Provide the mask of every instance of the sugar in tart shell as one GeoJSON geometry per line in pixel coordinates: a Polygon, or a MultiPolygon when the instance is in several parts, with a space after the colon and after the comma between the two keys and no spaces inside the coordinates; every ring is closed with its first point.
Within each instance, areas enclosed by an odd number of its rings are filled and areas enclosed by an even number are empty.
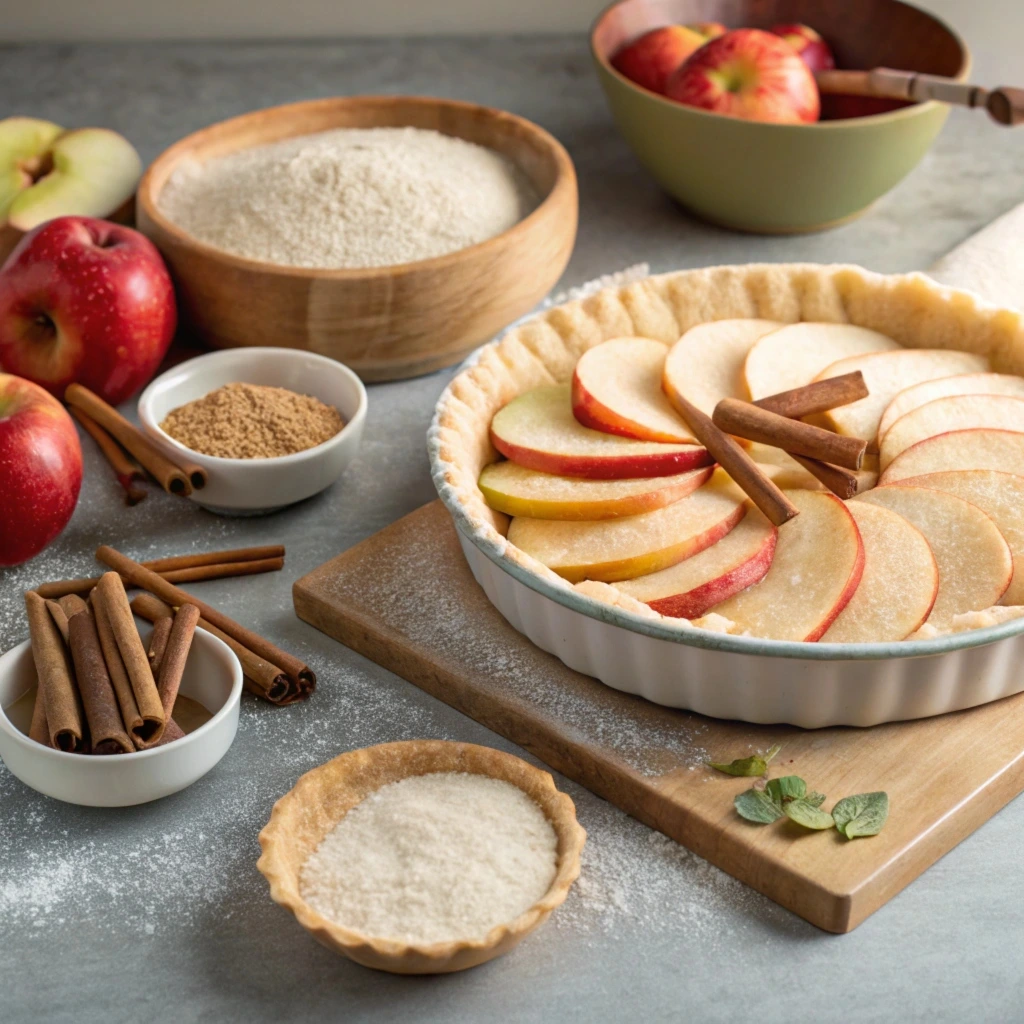
{"type": "Polygon", "coordinates": [[[434,482],[455,523],[469,566],[489,599],[513,626],[571,667],[617,688],[665,705],[686,708],[714,717],[812,727],[875,724],[940,714],[981,704],[1024,690],[1016,662],[1024,656],[1024,621],[1012,607],[987,609],[951,626],[953,632],[906,640],[855,644],[769,640],[693,627],[684,620],[665,618],[612,587],[591,584],[574,586],[507,542],[508,517],[489,508],[476,484],[481,469],[498,457],[487,436],[492,415],[515,396],[550,380],[568,384],[579,354],[612,337],[641,336],[672,344],[695,324],[731,318],[849,323],[882,333],[903,347],[960,350],[988,357],[993,372],[1024,376],[1024,322],[1020,313],[987,305],[970,293],[944,288],[922,274],[885,276],[843,265],[778,264],[716,267],[666,274],[598,292],[551,309],[513,327],[503,337],[478,351],[441,395],[428,439],[434,482]]]}
{"type": "Polygon", "coordinates": [[[508,753],[475,744],[433,740],[416,740],[383,744],[342,754],[301,777],[292,790],[275,803],[270,820],[258,837],[263,852],[256,866],[269,882],[272,900],[287,908],[318,942],[365,966],[398,974],[450,973],[473,967],[506,953],[547,920],[553,910],[563,902],[580,871],[580,856],[587,834],[577,822],[573,800],[557,790],[551,775],[508,753]],[[515,920],[497,926],[481,939],[417,945],[365,935],[328,920],[303,900],[299,887],[300,869],[328,832],[360,801],[385,785],[412,776],[439,772],[467,772],[504,780],[520,788],[539,805],[557,835],[557,864],[555,877],[544,896],[515,920]]]}

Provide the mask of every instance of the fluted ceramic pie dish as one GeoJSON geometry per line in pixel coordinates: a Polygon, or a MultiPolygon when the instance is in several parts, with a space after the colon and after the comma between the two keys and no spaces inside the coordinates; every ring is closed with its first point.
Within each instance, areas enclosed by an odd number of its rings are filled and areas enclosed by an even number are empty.
{"type": "Polygon", "coordinates": [[[840,725],[862,726],[940,714],[986,703],[1024,690],[1017,664],[1024,655],[1024,617],[998,622],[1002,609],[976,615],[977,628],[921,640],[858,644],[788,642],[711,632],[657,614],[601,585],[575,587],[506,541],[508,518],[488,508],[476,483],[481,469],[497,457],[487,434],[492,415],[515,396],[536,386],[568,380],[580,353],[616,335],[641,335],[671,343],[693,325],[715,319],[757,317],[790,323],[802,320],[850,322],[885,333],[904,346],[957,349],[987,355],[996,371],[1024,375],[1024,323],[1019,313],[984,305],[971,294],[941,287],[923,275],[882,276],[852,266],[750,265],[685,271],[646,279],[553,308],[514,328],[479,352],[441,395],[428,439],[434,482],[454,521],[469,567],[491,601],[513,626],[569,666],[617,688],[660,703],[722,718],[813,727],[840,725]]]}

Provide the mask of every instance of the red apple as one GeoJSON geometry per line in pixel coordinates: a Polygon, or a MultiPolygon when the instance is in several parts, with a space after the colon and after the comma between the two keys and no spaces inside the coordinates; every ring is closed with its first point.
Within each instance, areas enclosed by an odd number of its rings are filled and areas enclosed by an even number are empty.
{"type": "Polygon", "coordinates": [[[0,374],[0,566],[17,565],[35,556],[62,531],[70,519],[76,505],[82,481],[82,454],[75,426],[62,405],[46,391],[29,381],[12,375],[0,374]]]}
{"type": "Polygon", "coordinates": [[[657,93],[664,93],[666,84],[672,73],[693,53],[706,43],[707,37],[693,28],[680,25],[668,25],[647,32],[618,51],[610,61],[617,70],[638,85],[657,93]]]}
{"type": "Polygon", "coordinates": [[[728,30],[726,26],[719,22],[704,22],[690,23],[685,26],[703,36],[705,40],[709,40],[725,34],[728,30]]]}
{"type": "Polygon", "coordinates": [[[69,216],[51,220],[25,235],[0,270],[0,369],[30,379],[59,397],[71,382],[81,383],[115,406],[131,396],[151,378],[170,346],[177,318],[172,283],[159,252],[147,238],[130,228],[96,219],[69,216]]]}
{"type": "Polygon", "coordinates": [[[806,123],[817,121],[820,107],[819,95],[814,78],[807,66],[788,43],[770,33],[754,29],[739,29],[712,40],[692,55],[671,77],[666,88],[666,96],[678,102],[712,112],[750,120],[781,123],[806,123]]]}
{"type": "Polygon", "coordinates": [[[812,72],[834,69],[835,65],[834,56],[829,46],[816,30],[806,25],[798,23],[790,23],[771,26],[770,32],[782,38],[791,45],[812,72]]]}

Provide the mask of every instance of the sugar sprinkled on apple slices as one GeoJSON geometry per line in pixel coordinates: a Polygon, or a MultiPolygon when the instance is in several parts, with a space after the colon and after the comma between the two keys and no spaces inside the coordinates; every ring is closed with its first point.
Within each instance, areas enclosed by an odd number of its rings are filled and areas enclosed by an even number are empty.
{"type": "Polygon", "coordinates": [[[478,484],[489,506],[508,515],[547,519],[585,521],[611,519],[653,511],[684,497],[705,483],[712,474],[713,466],[708,466],[672,476],[617,480],[589,480],[537,472],[507,461],[485,466],[478,484]]]}
{"type": "Polygon", "coordinates": [[[726,319],[701,324],[689,329],[671,348],[664,364],[664,387],[681,395],[706,414],[711,415],[719,400],[727,397],[747,399],[749,395],[743,376],[744,362],[753,345],[767,334],[784,326],[778,321],[759,319],[726,319]]]}
{"type": "Polygon", "coordinates": [[[789,325],[762,337],[750,351],[744,364],[744,378],[751,397],[755,400],[810,383],[829,365],[850,356],[899,349],[899,345],[884,334],[851,324],[837,323],[803,322],[789,325]]]}
{"type": "Polygon", "coordinates": [[[1013,574],[1010,584],[1000,602],[1005,605],[1024,604],[1024,477],[993,470],[953,470],[934,473],[901,481],[900,485],[910,485],[935,489],[947,492],[974,504],[990,517],[1008,544],[1013,560],[1013,574]]]}
{"type": "Polygon", "coordinates": [[[569,385],[558,385],[536,388],[512,400],[493,417],[490,438],[499,452],[520,465],[543,472],[594,479],[614,479],[667,476],[708,465],[713,461],[704,447],[682,444],[674,445],[622,438],[582,426],[573,416],[569,385]]]}
{"type": "Polygon", "coordinates": [[[864,551],[858,528],[846,505],[831,493],[796,490],[785,493],[800,510],[800,514],[779,528],[773,563],[768,572],[760,582],[714,607],[713,613],[735,623],[735,631],[767,639],[798,641],[817,641],[848,603],[858,586],[864,566],[864,551]]]}
{"type": "Polygon", "coordinates": [[[919,486],[897,485],[876,488],[852,499],[886,507],[907,519],[924,535],[931,548],[939,570],[939,589],[927,622],[936,627],[945,627],[955,615],[986,608],[998,603],[1011,581],[1013,565],[1010,551],[1005,540],[991,518],[975,505],[947,492],[919,486]]]}
{"type": "Polygon", "coordinates": [[[950,470],[991,469],[1024,476],[1024,432],[994,429],[975,428],[963,430],[955,430],[929,437],[906,449],[891,462],[879,478],[879,484],[884,485],[921,475],[950,470]]]}
{"type": "Polygon", "coordinates": [[[991,428],[1005,430],[1024,431],[1024,399],[1003,395],[968,394],[937,399],[913,410],[894,422],[881,442],[879,456],[883,472],[898,455],[919,442],[938,434],[972,428],[991,428]]]}
{"type": "Polygon", "coordinates": [[[693,443],[694,439],[686,425],[670,404],[660,385],[669,347],[659,341],[638,337],[624,337],[609,340],[586,351],[577,362],[572,379],[572,399],[574,416],[586,427],[635,439],[674,443],[693,443]]]}
{"type": "Polygon", "coordinates": [[[984,373],[968,373],[925,381],[899,392],[886,408],[878,427],[878,436],[880,441],[897,419],[923,405],[940,398],[963,394],[1003,394],[1024,399],[1024,378],[1010,374],[984,373]]]}
{"type": "Polygon", "coordinates": [[[640,515],[598,522],[564,522],[519,517],[512,520],[507,540],[572,583],[588,579],[602,582],[617,582],[664,569],[709,547],[733,529],[743,518],[746,507],[742,493],[733,484],[716,479],[688,496],[661,509],[640,515]]]}
{"type": "Polygon", "coordinates": [[[850,601],[821,638],[825,643],[856,643],[898,641],[904,639],[922,625],[931,611],[938,591],[939,571],[930,547],[923,534],[906,519],[885,507],[864,502],[852,502],[848,507],[856,522],[864,545],[865,563],[861,581],[850,601]]]}
{"type": "Polygon", "coordinates": [[[691,619],[702,615],[715,605],[759,581],[768,571],[774,554],[777,530],[753,505],[749,505],[744,519],[723,538],[709,548],[667,569],[617,584],[617,588],[663,615],[691,619]]]}
{"type": "Polygon", "coordinates": [[[827,366],[818,376],[819,380],[861,370],[869,392],[867,396],[855,402],[834,409],[824,414],[825,423],[838,433],[873,441],[880,432],[880,423],[886,408],[894,397],[907,388],[919,383],[960,374],[982,373],[989,369],[988,358],[976,354],[947,350],[905,349],[847,357],[827,366]]]}

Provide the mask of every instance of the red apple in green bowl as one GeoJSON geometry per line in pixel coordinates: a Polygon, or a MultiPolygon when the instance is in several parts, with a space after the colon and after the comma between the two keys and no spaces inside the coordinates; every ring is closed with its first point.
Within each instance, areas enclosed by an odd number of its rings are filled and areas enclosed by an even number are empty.
{"type": "Polygon", "coordinates": [[[71,382],[81,383],[115,406],[130,397],[152,378],[171,342],[178,319],[173,288],[166,266],[154,245],[138,231],[102,220],[68,216],[48,221],[24,236],[0,270],[0,370],[30,379],[60,398],[71,382]]]}
{"type": "Polygon", "coordinates": [[[805,63],[789,44],[774,34],[754,29],[733,30],[712,40],[695,52],[671,77],[666,88],[667,97],[689,106],[716,113],[748,120],[786,124],[810,123],[817,120],[820,112],[819,92],[813,76],[805,63]]]}
{"type": "Polygon", "coordinates": [[[82,455],[75,424],[59,401],[40,387],[22,378],[0,372],[0,566],[18,565],[35,556],[62,532],[75,509],[82,481],[82,455]]]}
{"type": "Polygon", "coordinates": [[[668,25],[648,31],[619,50],[612,59],[612,65],[622,74],[638,85],[657,93],[664,93],[668,79],[684,61],[707,41],[709,37],[694,28],[681,25],[668,25]]]}
{"type": "Polygon", "coordinates": [[[791,45],[812,72],[835,69],[835,59],[829,46],[818,32],[809,26],[798,23],[773,25],[769,31],[782,38],[791,45]]]}

